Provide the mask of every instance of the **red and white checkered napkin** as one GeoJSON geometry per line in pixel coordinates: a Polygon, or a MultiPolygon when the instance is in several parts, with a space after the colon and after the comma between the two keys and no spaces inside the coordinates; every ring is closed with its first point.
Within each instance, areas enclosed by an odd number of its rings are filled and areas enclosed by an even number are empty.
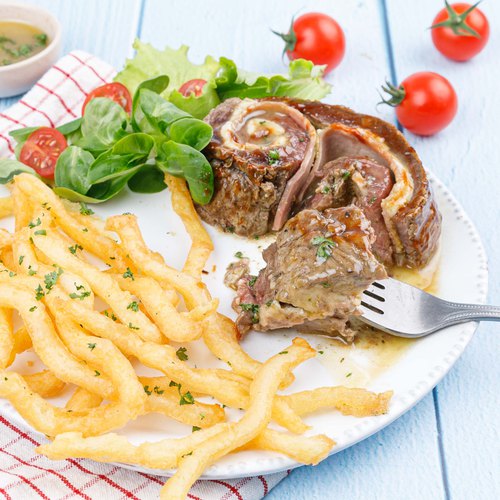
{"type": "MultiPolygon", "coordinates": [[[[112,465],[103,464],[87,460],[74,459],[61,461],[52,461],[35,453],[34,448],[44,440],[28,428],[12,422],[3,416],[0,408],[0,495],[9,500],[40,498],[49,500],[79,498],[90,500],[105,499],[154,499],[158,497],[164,478],[132,471],[112,465]]],[[[75,51],[59,60],[21,100],[0,115],[0,158],[13,155],[15,144],[7,132],[26,126],[56,126],[80,116],[84,99],[91,90],[111,80],[115,73],[114,68],[95,57],[80,51],[75,51]]],[[[228,480],[196,481],[188,497],[197,500],[259,500],[274,486],[286,476],[284,472],[265,476],[228,480]]]]}

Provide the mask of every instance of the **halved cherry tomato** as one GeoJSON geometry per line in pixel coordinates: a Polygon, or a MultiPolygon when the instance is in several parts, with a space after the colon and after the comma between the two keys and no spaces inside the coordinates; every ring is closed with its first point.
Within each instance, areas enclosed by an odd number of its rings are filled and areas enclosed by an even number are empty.
{"type": "Polygon", "coordinates": [[[333,69],[338,66],[343,58],[345,51],[345,38],[343,30],[335,20],[326,14],[313,12],[305,14],[293,20],[288,33],[282,34],[272,31],[281,37],[285,42],[284,54],[285,52],[291,61],[300,58],[307,59],[317,65],[327,65],[325,73],[329,73],[333,69]]]}
{"type": "Polygon", "coordinates": [[[193,93],[197,98],[202,94],[203,88],[207,82],[206,80],[202,79],[193,79],[184,83],[179,89],[179,91],[183,96],[188,97],[193,93]]]}
{"type": "Polygon", "coordinates": [[[87,104],[94,98],[99,97],[103,97],[111,99],[121,106],[128,113],[130,113],[132,108],[132,101],[130,93],[126,87],[120,83],[116,82],[112,83],[106,84],[95,89],[88,94],[82,108],[82,115],[84,114],[87,104]]]}
{"type": "Polygon", "coordinates": [[[457,96],[454,89],[448,80],[439,74],[431,72],[420,72],[407,77],[397,88],[388,82],[386,87],[382,87],[391,97],[383,102],[396,108],[396,114],[399,121],[406,129],[418,135],[427,136],[435,134],[446,127],[453,119],[456,114],[458,106],[457,96]]]}
{"type": "Polygon", "coordinates": [[[22,148],[20,154],[20,161],[34,169],[41,177],[53,179],[57,160],[60,155],[67,147],[67,142],[63,134],[54,128],[42,127],[31,133],[22,148]]]}
{"type": "Polygon", "coordinates": [[[443,55],[453,60],[460,61],[465,61],[470,59],[479,53],[485,46],[488,40],[490,31],[488,20],[482,11],[477,8],[477,4],[473,5],[465,3],[457,3],[450,5],[446,0],[445,7],[436,16],[431,27],[432,35],[432,39],[435,46],[443,55]]]}

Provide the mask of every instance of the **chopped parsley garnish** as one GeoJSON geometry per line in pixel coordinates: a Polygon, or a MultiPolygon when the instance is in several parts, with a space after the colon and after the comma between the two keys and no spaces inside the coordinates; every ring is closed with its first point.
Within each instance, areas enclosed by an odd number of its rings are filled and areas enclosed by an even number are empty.
{"type": "Polygon", "coordinates": [[[255,304],[247,303],[241,303],[240,306],[243,311],[247,312],[251,312],[251,320],[253,324],[258,323],[259,319],[259,305],[255,304]]]}
{"type": "Polygon", "coordinates": [[[189,391],[185,392],[187,393],[182,394],[181,389],[181,384],[179,384],[173,381],[172,380],[169,384],[170,387],[177,387],[180,398],[179,404],[181,405],[194,404],[195,402],[193,397],[189,391]]]}
{"type": "Polygon", "coordinates": [[[134,276],[132,272],[128,266],[126,269],[126,272],[122,275],[125,279],[129,278],[133,281],[135,280],[134,276]]]}
{"type": "Polygon", "coordinates": [[[87,345],[90,350],[93,351],[91,350],[95,349],[96,345],[96,343],[88,343],[87,345]]]}
{"type": "Polygon", "coordinates": [[[139,327],[135,326],[130,322],[129,321],[128,328],[135,330],[139,330],[140,329],[139,327]]]}
{"type": "Polygon", "coordinates": [[[33,222],[34,221],[29,222],[28,226],[29,228],[33,228],[38,226],[41,225],[41,221],[39,217],[33,222]]]}
{"type": "Polygon", "coordinates": [[[250,287],[253,287],[254,286],[256,281],[257,281],[257,276],[251,276],[248,283],[250,287]]]}
{"type": "Polygon", "coordinates": [[[322,236],[317,236],[311,239],[311,244],[318,247],[316,253],[317,257],[321,259],[326,260],[332,255],[332,250],[336,245],[336,243],[330,239],[322,236]]]}
{"type": "Polygon", "coordinates": [[[370,206],[371,205],[376,201],[376,197],[374,196],[372,196],[369,201],[370,206]]]}
{"type": "Polygon", "coordinates": [[[243,253],[241,251],[237,251],[234,255],[236,258],[241,259],[244,257],[243,253]]]}
{"type": "Polygon", "coordinates": [[[40,230],[38,230],[34,232],[34,235],[41,235],[46,236],[46,230],[42,229],[40,230]]]}
{"type": "Polygon", "coordinates": [[[68,247],[68,250],[74,255],[76,254],[77,250],[83,250],[83,247],[81,245],[77,244],[76,244],[73,246],[68,247]]]}
{"type": "Polygon", "coordinates": [[[185,361],[189,359],[188,358],[187,349],[184,347],[180,347],[176,352],[176,356],[177,356],[179,360],[185,361]]]}
{"type": "Polygon", "coordinates": [[[317,351],[319,355],[320,353],[320,355],[324,354],[324,351],[320,350],[321,351],[317,351]]]}
{"type": "Polygon", "coordinates": [[[85,215],[93,215],[94,213],[94,211],[87,206],[84,202],[80,202],[80,214],[85,215]]]}
{"type": "Polygon", "coordinates": [[[50,291],[57,282],[60,275],[64,272],[62,268],[58,268],[58,270],[56,271],[51,272],[44,276],[44,281],[47,291],[50,291]]]}
{"type": "Polygon", "coordinates": [[[349,178],[350,176],[350,172],[348,171],[344,171],[342,174],[342,179],[345,180],[349,178]]]}
{"type": "Polygon", "coordinates": [[[330,192],[331,188],[329,186],[325,186],[321,189],[321,193],[324,194],[328,194],[330,192]]]}
{"type": "Polygon", "coordinates": [[[280,155],[278,151],[276,150],[269,150],[268,155],[268,161],[269,165],[273,165],[277,163],[280,159],[280,155]]]}
{"type": "Polygon", "coordinates": [[[20,256],[18,262],[20,267],[22,264],[24,259],[24,255],[22,255],[20,256]]]}
{"type": "Polygon", "coordinates": [[[85,227],[81,230],[84,232],[88,232],[88,228],[85,227]]]}
{"type": "Polygon", "coordinates": [[[135,312],[138,312],[139,310],[139,306],[138,302],[134,301],[129,304],[128,303],[127,309],[131,310],[135,312]]]}
{"type": "Polygon", "coordinates": [[[37,301],[40,301],[45,295],[45,294],[41,286],[42,285],[38,285],[38,286],[35,290],[36,294],[35,297],[37,301]]]}
{"type": "Polygon", "coordinates": [[[192,426],[192,432],[195,432],[201,430],[201,428],[197,426],[192,426]]]}
{"type": "Polygon", "coordinates": [[[30,308],[29,311],[30,312],[34,312],[37,308],[37,306],[34,306],[30,308]]]}
{"type": "Polygon", "coordinates": [[[48,38],[48,37],[45,33],[42,33],[34,35],[35,40],[37,41],[40,46],[46,46],[48,38]]]}
{"type": "Polygon", "coordinates": [[[113,321],[117,321],[117,317],[113,314],[115,313],[111,313],[111,317],[109,314],[107,310],[105,310],[104,313],[105,316],[112,319],[113,321]]]}
{"type": "Polygon", "coordinates": [[[146,393],[149,397],[152,393],[152,390],[149,389],[149,385],[145,385],[147,386],[143,386],[145,394],[146,393]]]}
{"type": "Polygon", "coordinates": [[[155,393],[159,395],[163,394],[164,392],[164,391],[162,388],[161,390],[159,386],[154,386],[154,393],[155,393]]]}
{"type": "Polygon", "coordinates": [[[346,376],[346,378],[349,378],[352,374],[352,372],[349,372],[346,376]]]}
{"type": "Polygon", "coordinates": [[[283,351],[279,352],[279,355],[283,355],[288,353],[288,351],[283,351]]]}
{"type": "MultiPolygon", "coordinates": [[[[79,294],[75,293],[68,294],[71,299],[77,299],[82,300],[87,297],[91,295],[91,292],[86,290],[85,290],[79,294]]],[[[81,286],[76,288],[79,290],[85,287],[81,286]]]]}
{"type": "Polygon", "coordinates": [[[37,271],[33,270],[31,267],[31,265],[29,265],[28,268],[28,274],[29,276],[33,276],[33,275],[37,274],[37,271]]]}
{"type": "Polygon", "coordinates": [[[101,375],[101,373],[97,370],[95,370],[95,376],[97,377],[101,375]]]}

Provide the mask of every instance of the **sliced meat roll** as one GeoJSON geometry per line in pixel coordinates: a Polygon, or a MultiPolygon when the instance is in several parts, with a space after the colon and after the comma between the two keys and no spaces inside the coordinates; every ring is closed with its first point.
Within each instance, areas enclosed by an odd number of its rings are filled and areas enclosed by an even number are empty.
{"type": "Polygon", "coordinates": [[[308,119],[318,131],[319,141],[319,150],[309,179],[300,191],[299,199],[304,196],[309,186],[317,176],[317,172],[328,162],[341,157],[353,157],[364,156],[391,170],[394,178],[394,184],[388,196],[381,201],[382,215],[391,239],[394,263],[399,266],[421,267],[428,263],[438,246],[441,228],[441,216],[438,210],[424,169],[416,153],[397,129],[388,123],[375,117],[359,114],[345,107],[324,104],[320,102],[286,100],[288,104],[294,107],[308,119]]]}
{"type": "Polygon", "coordinates": [[[310,331],[332,335],[341,334],[350,339],[354,334],[349,327],[349,318],[357,313],[361,293],[375,280],[386,277],[385,269],[377,260],[370,249],[374,236],[369,222],[358,207],[350,206],[320,212],[316,210],[303,210],[289,220],[278,234],[276,242],[269,246],[263,255],[267,265],[256,278],[231,269],[228,276],[236,277],[237,294],[233,306],[238,313],[237,329],[242,335],[251,328],[264,331],[293,326],[302,331],[310,331]]]}
{"type": "Polygon", "coordinates": [[[314,160],[316,143],[316,131],[302,113],[282,102],[232,98],[226,101],[210,112],[205,120],[214,128],[214,134],[211,142],[204,151],[214,170],[215,180],[215,195],[209,204],[197,207],[200,216],[209,223],[240,235],[253,236],[265,234],[273,227],[278,228],[286,221],[293,203],[308,177],[314,160]]]}

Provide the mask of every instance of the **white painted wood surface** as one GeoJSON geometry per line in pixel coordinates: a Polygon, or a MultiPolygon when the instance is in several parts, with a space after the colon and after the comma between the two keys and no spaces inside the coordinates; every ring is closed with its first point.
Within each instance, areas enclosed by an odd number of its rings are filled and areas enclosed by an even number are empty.
{"type": "MultiPolygon", "coordinates": [[[[79,48],[93,53],[119,68],[130,53],[135,35],[158,46],[188,44],[194,61],[201,61],[206,54],[229,57],[248,70],[278,72],[283,70],[280,40],[269,32],[269,28],[286,30],[293,13],[318,10],[330,14],[340,22],[346,32],[347,48],[345,60],[330,78],[335,88],[328,100],[393,121],[395,116],[390,108],[374,108],[378,98],[377,89],[385,78],[402,79],[415,71],[433,70],[449,78],[459,94],[460,108],[456,121],[446,130],[433,138],[409,137],[427,167],[432,170],[452,189],[478,227],[490,258],[490,302],[500,304],[500,283],[494,278],[500,276],[500,243],[498,185],[500,166],[497,160],[500,129],[500,95],[497,82],[500,74],[500,3],[493,0],[486,1],[481,7],[489,16],[492,29],[491,39],[483,54],[467,64],[452,63],[436,53],[426,29],[441,6],[440,1],[374,0],[283,0],[279,1],[195,0],[31,0],[55,13],[64,27],[64,52],[79,48]]],[[[460,361],[433,393],[390,427],[361,443],[330,458],[316,467],[303,467],[294,471],[269,494],[273,500],[335,498],[347,500],[390,499],[500,499],[500,452],[497,422],[498,406],[498,327],[491,323],[483,325],[460,361]]],[[[16,100],[0,100],[0,111],[16,100]]]]}

